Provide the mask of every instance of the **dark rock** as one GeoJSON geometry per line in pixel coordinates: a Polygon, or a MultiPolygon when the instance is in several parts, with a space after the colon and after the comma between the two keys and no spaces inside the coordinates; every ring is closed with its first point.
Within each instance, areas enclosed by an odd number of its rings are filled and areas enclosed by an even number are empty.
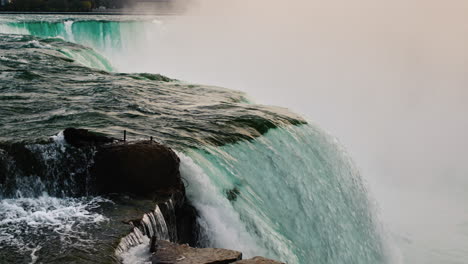
{"type": "Polygon", "coordinates": [[[89,130],[83,129],[68,128],[63,131],[64,137],[67,143],[73,146],[77,147],[81,147],[91,145],[97,145],[101,144],[110,143],[114,141],[115,139],[93,132],[87,131],[89,130]]]}
{"type": "Polygon", "coordinates": [[[1,185],[5,184],[7,177],[7,176],[9,173],[9,162],[8,157],[3,149],[0,148],[0,183],[1,185]]]}
{"type": "Polygon", "coordinates": [[[8,166],[10,161],[8,159],[14,160],[15,166],[11,166],[17,170],[21,170],[21,174],[25,176],[36,175],[43,171],[43,165],[35,154],[31,150],[27,148],[25,144],[17,143],[9,145],[0,145],[0,164],[2,168],[1,171],[5,170],[5,174],[4,177],[6,177],[6,173],[14,174],[13,170],[7,172],[8,166]]]}
{"type": "Polygon", "coordinates": [[[94,163],[90,171],[98,193],[126,193],[136,197],[152,199],[159,197],[170,196],[177,192],[185,193],[179,170],[179,159],[175,153],[169,148],[155,142],[145,141],[141,142],[103,145],[99,147],[94,159],[94,163]]]}
{"type": "Polygon", "coordinates": [[[234,264],[284,264],[286,263],[280,262],[262,257],[257,257],[259,256],[250,259],[242,260],[234,262],[234,264]]]}
{"type": "Polygon", "coordinates": [[[193,248],[186,245],[180,245],[161,240],[157,242],[158,247],[157,252],[153,254],[152,261],[153,264],[164,264],[168,263],[179,264],[225,264],[234,262],[242,258],[242,252],[224,249],[206,248],[193,248]]]}
{"type": "Polygon", "coordinates": [[[177,228],[178,243],[188,244],[193,247],[198,246],[198,234],[199,228],[197,222],[198,213],[194,207],[186,200],[185,200],[181,207],[176,208],[175,212],[177,228]]]}
{"type": "Polygon", "coordinates": [[[236,187],[234,187],[234,188],[226,190],[225,189],[226,196],[228,199],[228,200],[232,201],[236,201],[238,196],[240,193],[239,189],[236,187]]]}
{"type": "Polygon", "coordinates": [[[157,252],[158,246],[157,241],[158,241],[156,236],[152,236],[154,237],[151,237],[150,244],[150,252],[153,253],[157,252]]]}

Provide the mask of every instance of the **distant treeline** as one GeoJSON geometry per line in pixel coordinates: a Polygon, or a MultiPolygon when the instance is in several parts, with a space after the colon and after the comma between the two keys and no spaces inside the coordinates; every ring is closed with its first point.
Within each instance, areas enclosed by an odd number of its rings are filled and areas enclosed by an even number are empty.
{"type": "Polygon", "coordinates": [[[8,11],[49,12],[88,12],[95,8],[104,7],[108,9],[122,8],[129,5],[129,0],[12,0],[10,3],[0,7],[0,11],[8,11]]]}

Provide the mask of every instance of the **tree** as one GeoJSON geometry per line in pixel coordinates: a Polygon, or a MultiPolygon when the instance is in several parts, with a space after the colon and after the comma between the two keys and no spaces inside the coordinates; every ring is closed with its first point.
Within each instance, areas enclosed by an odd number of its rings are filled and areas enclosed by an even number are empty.
{"type": "Polygon", "coordinates": [[[91,1],[81,1],[80,6],[80,11],[86,11],[84,12],[91,11],[92,7],[92,5],[91,1]]]}
{"type": "Polygon", "coordinates": [[[48,0],[47,9],[46,11],[54,11],[58,12],[63,11],[68,11],[69,4],[67,0],[48,0]]]}

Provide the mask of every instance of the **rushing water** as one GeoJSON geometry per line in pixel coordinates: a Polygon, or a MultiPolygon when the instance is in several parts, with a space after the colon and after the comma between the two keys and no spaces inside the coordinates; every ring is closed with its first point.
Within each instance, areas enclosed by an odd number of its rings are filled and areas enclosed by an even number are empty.
{"type": "MultiPolygon", "coordinates": [[[[139,43],[131,43],[131,34],[145,27],[159,25],[158,17],[141,20],[130,17],[105,17],[5,16],[0,19],[0,129],[1,199],[0,210],[0,256],[6,256],[12,249],[14,253],[10,263],[60,262],[69,259],[80,259],[84,262],[98,263],[77,253],[98,250],[97,243],[105,247],[110,227],[119,222],[118,214],[132,202],[89,196],[89,182],[76,182],[76,175],[86,174],[93,155],[93,150],[81,151],[67,145],[60,136],[50,137],[67,127],[83,127],[119,138],[124,129],[129,130],[129,137],[134,139],[152,136],[177,150],[181,159],[181,174],[188,184],[188,196],[200,213],[199,222],[201,234],[199,245],[239,249],[247,256],[263,255],[292,263],[391,263],[394,259],[365,187],[356,168],[338,142],[315,126],[282,108],[259,105],[250,102],[243,93],[222,88],[190,84],[156,74],[140,73],[118,73],[124,64],[126,51],[136,48],[139,43]],[[56,242],[60,245],[64,259],[48,258],[56,242]],[[47,238],[51,233],[59,237],[52,243],[47,238]],[[87,241],[69,245],[67,241],[87,241]]],[[[146,258],[144,232],[136,229],[127,239],[129,245],[143,244],[123,253],[123,262],[130,263],[146,258]]],[[[102,261],[120,261],[108,251],[100,252],[102,261]]],[[[157,221],[163,228],[164,218],[157,221]]],[[[161,238],[169,238],[165,230],[161,238]]],[[[164,32],[163,25],[155,27],[164,32]]]]}
{"type": "Polygon", "coordinates": [[[200,221],[206,236],[201,243],[207,246],[220,246],[239,249],[248,255],[263,254],[292,263],[386,263],[388,259],[377,226],[373,218],[365,189],[360,181],[359,175],[347,156],[335,141],[317,128],[306,126],[274,129],[256,141],[247,141],[215,148],[210,147],[203,150],[191,150],[182,156],[182,175],[190,181],[189,195],[202,215],[200,221]]]}

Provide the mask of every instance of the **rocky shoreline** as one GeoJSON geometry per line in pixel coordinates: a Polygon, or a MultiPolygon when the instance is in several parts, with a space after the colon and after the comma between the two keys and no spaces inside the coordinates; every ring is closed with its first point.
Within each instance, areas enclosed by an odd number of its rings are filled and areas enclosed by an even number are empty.
{"type": "Polygon", "coordinates": [[[280,262],[259,257],[242,261],[242,253],[234,250],[209,248],[197,248],[198,234],[196,209],[190,204],[185,195],[185,189],[179,171],[179,157],[169,148],[152,140],[147,141],[125,142],[120,141],[82,129],[69,128],[64,131],[64,137],[67,142],[76,147],[85,147],[92,146],[96,148],[94,163],[90,169],[92,178],[95,182],[97,194],[124,194],[137,198],[153,200],[155,204],[155,210],[143,214],[140,219],[126,220],[131,232],[121,239],[115,250],[117,255],[121,254],[149,239],[149,250],[152,256],[150,261],[154,264],[164,264],[173,263],[184,264],[233,263],[244,264],[267,263],[276,264],[280,262]]]}

